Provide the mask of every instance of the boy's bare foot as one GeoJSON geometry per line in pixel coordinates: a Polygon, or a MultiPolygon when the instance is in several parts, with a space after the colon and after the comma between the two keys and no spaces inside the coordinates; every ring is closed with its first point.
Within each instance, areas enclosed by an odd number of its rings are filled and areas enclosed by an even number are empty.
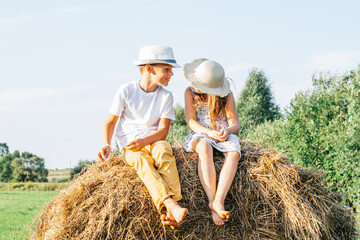
{"type": "Polygon", "coordinates": [[[219,217],[225,222],[227,222],[229,220],[230,216],[230,212],[225,210],[223,205],[221,204],[219,204],[214,201],[215,202],[209,203],[209,207],[212,211],[216,212],[219,217]]]}
{"type": "Polygon", "coordinates": [[[189,211],[185,208],[182,208],[176,201],[169,197],[170,198],[168,198],[164,200],[164,204],[169,214],[179,223],[184,219],[188,212],[189,211]]]}
{"type": "Polygon", "coordinates": [[[216,225],[220,225],[218,226],[224,225],[224,221],[222,219],[215,211],[211,210],[212,217],[213,221],[216,225]]]}
{"type": "Polygon", "coordinates": [[[160,218],[163,225],[167,225],[170,226],[171,229],[178,229],[180,227],[180,223],[176,222],[176,221],[168,212],[166,216],[163,214],[160,218]]]}

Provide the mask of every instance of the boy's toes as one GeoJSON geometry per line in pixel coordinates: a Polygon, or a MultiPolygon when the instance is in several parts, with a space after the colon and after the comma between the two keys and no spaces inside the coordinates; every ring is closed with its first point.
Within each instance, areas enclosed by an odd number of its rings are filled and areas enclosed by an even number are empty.
{"type": "Polygon", "coordinates": [[[170,226],[171,229],[177,229],[181,226],[180,225],[179,223],[175,221],[175,219],[168,214],[167,216],[163,215],[162,214],[160,218],[162,223],[165,226],[170,226]]]}

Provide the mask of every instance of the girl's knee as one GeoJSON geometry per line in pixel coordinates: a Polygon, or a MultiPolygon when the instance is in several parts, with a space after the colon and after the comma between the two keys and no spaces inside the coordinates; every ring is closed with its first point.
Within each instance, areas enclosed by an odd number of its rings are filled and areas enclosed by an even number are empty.
{"type": "Polygon", "coordinates": [[[213,147],[212,146],[208,141],[204,140],[200,140],[198,144],[198,147],[202,149],[207,150],[211,149],[212,151],[213,147]]]}
{"type": "Polygon", "coordinates": [[[208,141],[204,140],[201,140],[197,143],[196,148],[196,152],[201,155],[205,154],[210,155],[214,154],[213,153],[213,147],[208,141]]]}
{"type": "Polygon", "coordinates": [[[238,152],[234,151],[235,152],[230,152],[231,154],[232,159],[237,160],[235,161],[239,161],[241,156],[242,155],[238,152]]]}

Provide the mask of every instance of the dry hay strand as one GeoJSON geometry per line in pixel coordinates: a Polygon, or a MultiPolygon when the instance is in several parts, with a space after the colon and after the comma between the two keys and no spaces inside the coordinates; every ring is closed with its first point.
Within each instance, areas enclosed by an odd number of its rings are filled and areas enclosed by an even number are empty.
{"type": "MultiPolygon", "coordinates": [[[[222,239],[242,239],[246,240],[259,239],[311,239],[315,240],[336,239],[356,239],[356,233],[354,216],[350,210],[340,205],[322,182],[321,173],[301,168],[288,160],[282,155],[272,150],[263,148],[248,142],[241,142],[242,155],[235,178],[225,201],[225,208],[231,211],[231,219],[223,226],[216,226],[212,221],[206,195],[203,190],[197,174],[197,153],[187,153],[180,147],[173,148],[177,162],[183,197],[179,204],[189,209],[189,213],[178,231],[162,226],[159,215],[145,187],[134,170],[123,162],[120,155],[114,155],[108,161],[90,166],[73,180],[70,185],[48,204],[40,213],[33,239],[222,239]]],[[[215,154],[215,164],[218,174],[221,169],[223,158],[222,154],[215,154]]]]}

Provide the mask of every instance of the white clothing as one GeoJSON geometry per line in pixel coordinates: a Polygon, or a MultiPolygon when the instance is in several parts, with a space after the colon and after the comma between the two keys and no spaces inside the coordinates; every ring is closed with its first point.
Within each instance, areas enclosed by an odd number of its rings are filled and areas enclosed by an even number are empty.
{"type": "Polygon", "coordinates": [[[152,92],[146,92],[141,89],[138,81],[134,81],[120,86],[115,96],[109,112],[112,114],[120,117],[118,123],[115,135],[120,151],[131,141],[135,139],[145,137],[156,131],[158,128],[159,122],[161,118],[167,118],[174,121],[175,117],[173,105],[173,97],[172,93],[161,86],[158,86],[156,90],[152,92]]]}

